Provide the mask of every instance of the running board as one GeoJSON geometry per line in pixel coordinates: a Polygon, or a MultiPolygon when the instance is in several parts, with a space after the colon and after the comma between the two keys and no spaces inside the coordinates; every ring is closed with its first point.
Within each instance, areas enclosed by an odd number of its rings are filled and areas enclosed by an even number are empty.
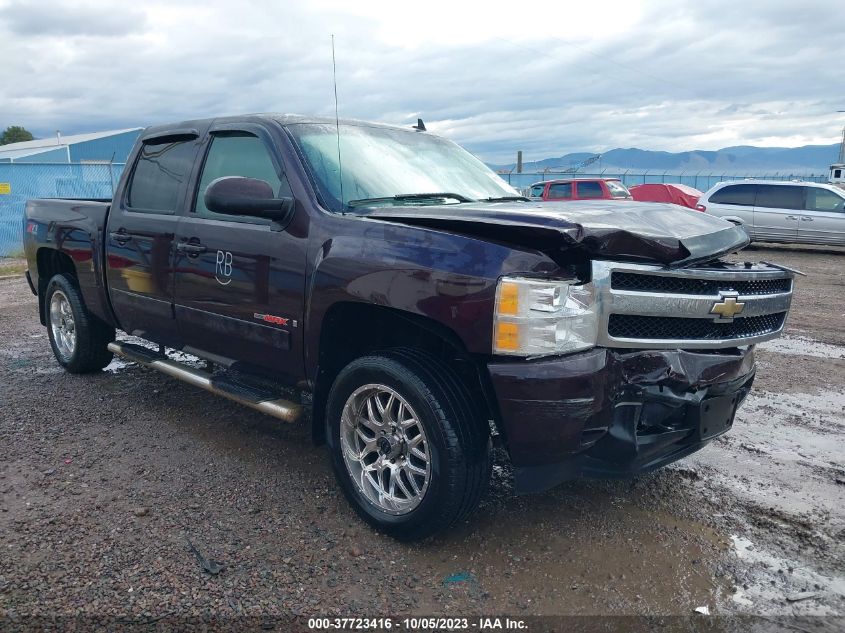
{"type": "Polygon", "coordinates": [[[279,419],[291,423],[297,421],[302,413],[302,406],[281,398],[268,390],[254,387],[230,380],[225,376],[217,376],[205,371],[191,367],[162,356],[148,348],[133,344],[112,342],[108,344],[108,350],[129,361],[155,369],[163,373],[205,390],[279,419]]]}

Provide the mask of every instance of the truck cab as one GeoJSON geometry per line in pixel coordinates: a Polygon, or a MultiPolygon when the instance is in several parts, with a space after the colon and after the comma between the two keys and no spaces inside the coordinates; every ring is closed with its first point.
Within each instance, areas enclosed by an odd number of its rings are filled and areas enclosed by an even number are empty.
{"type": "Polygon", "coordinates": [[[628,200],[632,199],[631,193],[619,179],[611,178],[567,178],[535,183],[528,188],[526,195],[533,200],[554,201],[594,200],[598,199],[605,200],[628,200]]]}

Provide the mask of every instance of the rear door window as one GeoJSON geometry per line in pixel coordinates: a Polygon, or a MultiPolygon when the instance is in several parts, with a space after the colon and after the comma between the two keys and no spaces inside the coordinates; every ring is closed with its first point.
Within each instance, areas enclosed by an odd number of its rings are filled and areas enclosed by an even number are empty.
{"type": "Polygon", "coordinates": [[[166,140],[144,143],[137,161],[128,187],[126,204],[133,211],[166,214],[175,214],[194,163],[196,149],[195,138],[182,139],[176,140],[166,140]]]}
{"type": "Polygon", "coordinates": [[[709,201],[715,204],[719,204],[745,206],[753,206],[755,203],[755,198],[757,189],[757,185],[745,184],[729,185],[720,189],[709,197],[709,201]]]}
{"type": "Polygon", "coordinates": [[[589,199],[602,198],[604,197],[604,193],[600,183],[596,182],[579,182],[577,185],[577,194],[579,198],[589,199]]]}
{"type": "Polygon", "coordinates": [[[554,183],[549,186],[548,199],[572,199],[572,183],[554,183]]]}
{"type": "Polygon", "coordinates": [[[755,206],[761,208],[787,209],[794,210],[804,209],[804,187],[787,185],[758,185],[758,189],[755,206]]]}
{"type": "Polygon", "coordinates": [[[808,187],[806,190],[806,200],[805,209],[811,211],[824,211],[843,212],[843,206],[845,206],[845,197],[834,192],[826,189],[814,187],[808,187]]]}

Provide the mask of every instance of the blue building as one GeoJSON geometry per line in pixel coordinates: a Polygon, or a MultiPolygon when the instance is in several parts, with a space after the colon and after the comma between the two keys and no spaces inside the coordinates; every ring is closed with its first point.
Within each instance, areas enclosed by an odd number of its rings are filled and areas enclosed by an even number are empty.
{"type": "Polygon", "coordinates": [[[68,136],[62,136],[57,133],[56,137],[16,143],[0,146],[0,256],[20,253],[22,242],[24,212],[27,200],[35,198],[84,198],[109,199],[112,194],[141,128],[128,129],[68,136]]]}
{"type": "Polygon", "coordinates": [[[133,145],[141,131],[141,127],[129,129],[64,136],[57,132],[55,137],[15,143],[0,146],[0,163],[69,163],[102,162],[125,163],[133,145]]]}

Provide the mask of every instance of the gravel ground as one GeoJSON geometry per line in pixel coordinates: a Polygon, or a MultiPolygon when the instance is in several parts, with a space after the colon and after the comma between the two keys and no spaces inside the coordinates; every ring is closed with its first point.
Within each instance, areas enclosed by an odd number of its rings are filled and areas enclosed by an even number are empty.
{"type": "Polygon", "coordinates": [[[506,459],[498,458],[491,491],[474,517],[447,535],[419,545],[400,545],[359,522],[336,488],[324,449],[312,447],[306,425],[287,425],[135,365],[116,363],[100,375],[68,376],[56,365],[36,313],[36,301],[21,278],[0,280],[0,560],[0,616],[98,615],[139,622],[165,617],[375,616],[408,614],[475,615],[691,614],[704,605],[716,614],[845,615],[845,427],[845,320],[843,251],[754,248],[742,258],[780,262],[811,274],[799,280],[786,338],[761,346],[756,390],[741,410],[735,429],[700,452],[666,469],[631,481],[574,481],[541,496],[515,497],[506,459]],[[189,544],[224,567],[217,576],[204,572],[189,544]]]}

